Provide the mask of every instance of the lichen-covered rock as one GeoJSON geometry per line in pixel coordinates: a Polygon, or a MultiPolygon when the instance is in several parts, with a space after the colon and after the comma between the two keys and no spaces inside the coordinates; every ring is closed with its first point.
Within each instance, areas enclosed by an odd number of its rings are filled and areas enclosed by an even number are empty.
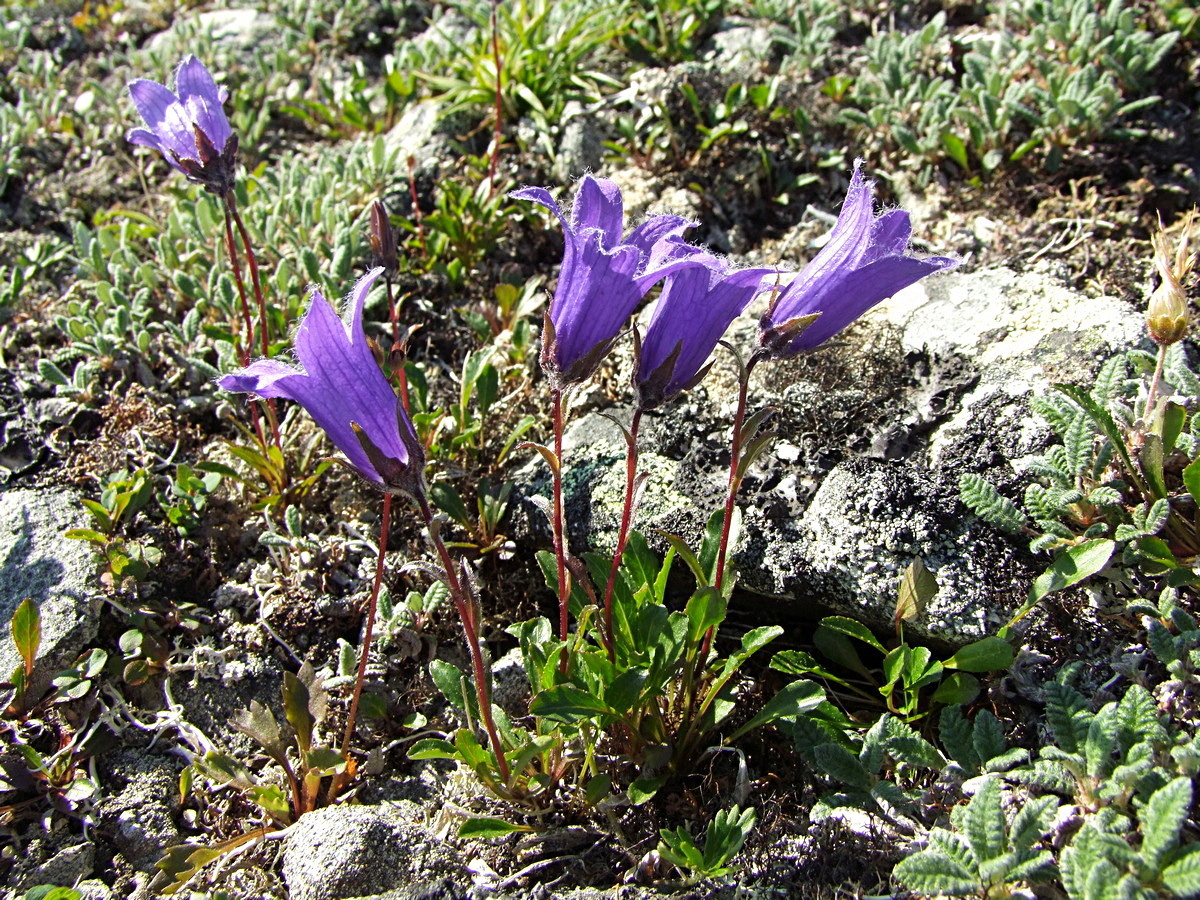
{"type": "Polygon", "coordinates": [[[180,761],[137,750],[105,755],[100,764],[107,793],[101,800],[97,809],[99,823],[128,862],[139,871],[151,874],[167,847],[184,842],[174,819],[174,804],[178,801],[180,761]]]}
{"type": "Polygon", "coordinates": [[[455,854],[445,845],[417,825],[406,821],[389,807],[340,806],[313,811],[299,820],[284,842],[282,873],[293,900],[333,900],[377,894],[426,882],[448,874],[461,878],[463,871],[455,854]]]}
{"type": "Polygon", "coordinates": [[[30,688],[30,696],[40,696],[56,672],[71,665],[97,634],[100,599],[94,577],[95,565],[88,543],[64,537],[68,529],[87,526],[82,506],[74,492],[56,490],[7,489],[0,492],[0,636],[0,677],[6,679],[21,660],[9,636],[12,614],[27,597],[38,604],[42,622],[42,639],[30,688]]]}

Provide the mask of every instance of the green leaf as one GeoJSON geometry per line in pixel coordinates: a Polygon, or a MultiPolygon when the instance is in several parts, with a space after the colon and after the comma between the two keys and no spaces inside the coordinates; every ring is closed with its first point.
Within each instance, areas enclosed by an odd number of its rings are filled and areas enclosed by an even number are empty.
{"type": "Polygon", "coordinates": [[[463,674],[458,668],[447,662],[440,660],[432,660],[429,669],[432,678],[439,690],[450,704],[461,712],[465,712],[467,707],[467,701],[464,694],[463,685],[463,674]]]}
{"type": "Polygon", "coordinates": [[[866,790],[871,786],[872,776],[854,754],[839,745],[830,743],[813,747],[813,756],[816,767],[824,774],[851,787],[866,790]]]}
{"type": "Polygon", "coordinates": [[[1143,839],[1141,853],[1146,862],[1157,870],[1168,853],[1177,846],[1192,802],[1193,790],[1191,779],[1186,777],[1178,777],[1153,793],[1140,816],[1143,839]]]}
{"type": "Polygon", "coordinates": [[[1082,408],[1102,430],[1120,456],[1126,472],[1136,483],[1137,488],[1144,494],[1148,492],[1141,483],[1128,450],[1123,434],[1108,411],[1102,407],[1081,387],[1063,384],[1054,384],[1055,388],[1067,396],[1082,408]]]}
{"type": "Polygon", "coordinates": [[[1162,432],[1163,454],[1169,456],[1174,450],[1185,423],[1187,412],[1186,408],[1170,400],[1165,406],[1161,422],[1162,426],[1162,432]]]}
{"type": "MultiPolygon", "coordinates": [[[[285,672],[282,689],[283,703],[286,719],[296,733],[297,744],[302,752],[306,752],[311,748],[314,722],[309,710],[310,695],[306,680],[290,672],[285,672]]],[[[300,671],[303,672],[306,666],[311,673],[311,666],[306,662],[300,671]]]]}
{"type": "Polygon", "coordinates": [[[599,717],[609,717],[613,715],[613,711],[604,701],[585,691],[570,685],[559,685],[543,691],[534,698],[530,706],[530,712],[534,715],[569,724],[578,720],[599,717]]]}
{"type": "Polygon", "coordinates": [[[1200,505],[1200,456],[1197,459],[1192,461],[1182,472],[1182,477],[1184,484],[1193,500],[1200,505]]]}
{"type": "Polygon", "coordinates": [[[971,723],[964,716],[960,706],[954,705],[942,709],[939,722],[939,734],[942,745],[951,758],[970,774],[978,771],[981,761],[973,741],[974,730],[971,723]]]}
{"type": "Polygon", "coordinates": [[[1163,440],[1159,435],[1152,433],[1145,433],[1143,437],[1143,443],[1138,453],[1139,463],[1150,489],[1150,495],[1156,500],[1163,499],[1168,495],[1163,473],[1164,453],[1163,440]]]}
{"type": "Polygon", "coordinates": [[[1014,647],[1007,641],[995,636],[989,636],[961,648],[942,664],[947,668],[952,668],[977,673],[1006,670],[1011,664],[1015,655],[1014,647]]]}
{"type": "Polygon", "coordinates": [[[52,885],[39,885],[28,890],[24,896],[24,900],[81,900],[82,895],[79,891],[72,888],[52,885]]]}
{"type": "Polygon", "coordinates": [[[237,711],[230,721],[230,725],[236,730],[248,736],[261,746],[274,760],[282,765],[282,761],[286,759],[286,752],[279,726],[271,712],[257,701],[252,699],[249,709],[237,711]]]}
{"type": "Polygon", "coordinates": [[[458,831],[458,837],[464,839],[493,839],[502,837],[517,831],[529,830],[523,827],[498,818],[488,817],[472,817],[463,822],[458,831]]]}
{"type": "Polygon", "coordinates": [[[968,804],[964,816],[964,830],[979,865],[996,858],[1004,852],[1006,840],[1006,824],[1001,803],[1001,784],[998,778],[989,777],[968,804]]]}
{"type": "Polygon", "coordinates": [[[438,759],[457,759],[457,751],[454,745],[444,739],[427,738],[416,741],[408,752],[408,758],[415,760],[438,759]]]}
{"type": "Polygon", "coordinates": [[[635,806],[641,805],[652,799],[661,787],[667,783],[667,776],[658,776],[656,777],[642,777],[634,780],[629,786],[627,792],[630,803],[635,806]]]}
{"type": "Polygon", "coordinates": [[[814,675],[840,683],[844,683],[844,679],[834,675],[825,669],[808,653],[798,650],[784,650],[776,653],[772,658],[769,667],[786,674],[797,675],[814,675]]]}
{"type": "Polygon", "coordinates": [[[10,625],[14,643],[23,661],[25,674],[31,675],[41,641],[42,635],[40,612],[36,603],[30,598],[25,598],[13,614],[10,625]]]}
{"type": "Polygon", "coordinates": [[[979,475],[972,473],[965,473],[959,479],[959,489],[962,500],[979,518],[992,525],[1010,533],[1019,534],[1025,525],[1026,517],[1014,503],[1001,495],[996,488],[979,475]]]}
{"type": "Polygon", "coordinates": [[[1183,898],[1193,897],[1200,894],[1200,844],[1190,844],[1179,858],[1162,870],[1162,882],[1175,896],[1183,898]]]}
{"type": "Polygon", "coordinates": [[[965,705],[973,701],[978,694],[980,688],[978,680],[973,676],[964,672],[953,672],[940,683],[931,696],[931,700],[936,703],[950,705],[965,705]]]}
{"type": "Polygon", "coordinates": [[[745,733],[781,718],[803,715],[819,706],[825,699],[824,689],[813,681],[799,680],[788,684],[782,689],[752,718],[725,739],[725,743],[729,744],[745,733]]]}
{"type": "Polygon", "coordinates": [[[719,626],[725,620],[727,604],[722,593],[711,587],[702,587],[690,597],[684,610],[689,622],[688,640],[695,644],[711,629],[719,626]]]}
{"type": "Polygon", "coordinates": [[[935,850],[925,850],[904,859],[896,866],[892,875],[908,889],[922,895],[968,896],[979,892],[980,886],[978,879],[963,863],[943,852],[935,850]]]}
{"type": "Polygon", "coordinates": [[[1035,580],[1026,603],[1017,611],[1009,622],[1010,626],[1021,619],[1042,599],[1049,594],[1072,586],[1099,572],[1108,562],[1116,546],[1114,541],[1107,539],[1097,539],[1072,547],[1057,557],[1049,568],[1035,580]]]}
{"type": "Polygon", "coordinates": [[[878,640],[867,626],[855,620],[840,616],[829,616],[821,619],[819,628],[826,628],[830,630],[856,639],[866,643],[882,653],[887,653],[886,649],[878,640]]]}

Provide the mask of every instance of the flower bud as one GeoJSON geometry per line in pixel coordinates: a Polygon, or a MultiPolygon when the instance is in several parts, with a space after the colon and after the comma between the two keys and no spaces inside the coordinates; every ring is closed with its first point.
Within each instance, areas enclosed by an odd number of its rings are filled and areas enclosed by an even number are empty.
{"type": "Polygon", "coordinates": [[[374,265],[384,267],[389,274],[394,273],[398,270],[398,254],[395,234],[387,210],[382,201],[377,199],[371,204],[369,236],[374,265]]]}
{"type": "Polygon", "coordinates": [[[1186,336],[1188,325],[1188,298],[1182,283],[1190,272],[1194,261],[1187,253],[1188,232],[1194,215],[1188,214],[1179,246],[1173,260],[1166,233],[1161,229],[1153,236],[1154,260],[1161,282],[1150,297],[1147,312],[1147,326],[1149,334],[1156,343],[1166,346],[1177,342],[1186,336]]]}

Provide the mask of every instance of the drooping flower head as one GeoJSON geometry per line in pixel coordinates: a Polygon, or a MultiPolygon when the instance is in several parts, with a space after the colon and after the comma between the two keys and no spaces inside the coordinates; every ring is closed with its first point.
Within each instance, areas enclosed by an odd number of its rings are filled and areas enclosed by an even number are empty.
{"type": "Polygon", "coordinates": [[[129,94],[147,127],[131,129],[126,137],[130,142],[158,150],[170,164],[181,171],[192,181],[219,195],[223,195],[233,188],[238,144],[237,136],[232,131],[223,108],[229,92],[217,85],[206,67],[193,55],[184,58],[175,71],[175,92],[154,81],[138,79],[128,83],[129,94]]]}
{"type": "Polygon", "coordinates": [[[958,265],[958,260],[945,257],[918,258],[907,253],[912,226],[907,212],[897,209],[875,216],[873,210],[873,185],[861,176],[862,160],[856,160],[845,203],[824,247],[798,275],[774,297],[760,324],[759,342],[772,356],[785,357],[820,345],[878,303],[926,276],[958,265]]]}
{"type": "Polygon", "coordinates": [[[686,244],[679,237],[662,242],[659,250],[666,258],[687,261],[687,265],[675,269],[666,276],[644,337],[639,343],[633,379],[640,409],[653,409],[678,393],[696,385],[708,371],[706,362],[730,324],[760,291],[763,278],[774,270],[761,268],[732,271],[727,261],[701,248],[686,244]]]}
{"type": "Polygon", "coordinates": [[[671,265],[651,266],[652,251],[658,242],[680,235],[693,224],[673,214],[652,216],[625,236],[623,206],[620,188],[612,181],[587,175],[580,181],[569,220],[547,189],[532,187],[510,193],[513,198],[530,200],[551,210],[563,224],[565,242],[564,255],[556,290],[547,314],[540,361],[549,379],[559,387],[588,378],[598,365],[649,288],[671,270],[671,265]]]}
{"type": "Polygon", "coordinates": [[[370,271],[353,287],[343,319],[315,286],[311,291],[309,308],[296,333],[295,350],[299,368],[275,359],[260,359],[241,370],[221,377],[217,383],[228,391],[253,393],[263,398],[285,398],[301,404],[360,475],[388,491],[408,494],[420,502],[424,495],[424,452],[412,423],[378,365],[363,329],[363,308],[369,290],[384,268],[378,267],[370,271]]]}

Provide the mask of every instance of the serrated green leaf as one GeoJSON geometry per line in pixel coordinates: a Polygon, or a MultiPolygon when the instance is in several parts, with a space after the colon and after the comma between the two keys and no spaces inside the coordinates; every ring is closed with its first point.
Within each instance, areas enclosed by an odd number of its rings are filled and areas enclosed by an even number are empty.
{"type": "Polygon", "coordinates": [[[921,895],[936,895],[963,896],[977,893],[980,888],[979,882],[972,872],[959,861],[940,851],[924,850],[899,862],[893,872],[894,877],[908,889],[921,895]]]}
{"type": "Polygon", "coordinates": [[[979,865],[1000,856],[1005,851],[1006,837],[1006,824],[1001,803],[1001,784],[998,778],[988,777],[967,806],[963,821],[964,831],[979,865]]]}
{"type": "Polygon", "coordinates": [[[1141,853],[1148,864],[1157,870],[1166,857],[1177,845],[1192,802],[1193,790],[1191,778],[1178,777],[1153,793],[1140,816],[1143,839],[1141,853]]]}
{"type": "Polygon", "coordinates": [[[972,473],[965,473],[960,477],[959,489],[962,500],[979,518],[1000,529],[1015,534],[1021,533],[1027,517],[1011,501],[1001,495],[996,488],[979,475],[972,473]]]}
{"type": "Polygon", "coordinates": [[[1200,894],[1200,844],[1191,844],[1184,852],[1162,871],[1162,883],[1176,896],[1182,898],[1194,897],[1200,894]]]}

